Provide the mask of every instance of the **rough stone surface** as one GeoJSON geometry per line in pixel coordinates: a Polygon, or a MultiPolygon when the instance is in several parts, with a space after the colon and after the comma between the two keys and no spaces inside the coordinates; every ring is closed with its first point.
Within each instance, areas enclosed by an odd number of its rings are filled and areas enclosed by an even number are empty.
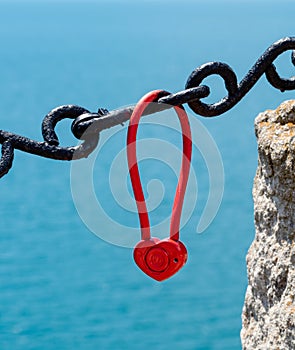
{"type": "Polygon", "coordinates": [[[255,121],[255,130],[258,142],[258,167],[254,183],[253,191],[256,235],[247,255],[248,283],[242,317],[243,325],[241,333],[242,346],[244,350],[270,350],[274,349],[285,350],[295,350],[295,100],[282,103],[276,110],[268,110],[258,115],[255,121]]]}

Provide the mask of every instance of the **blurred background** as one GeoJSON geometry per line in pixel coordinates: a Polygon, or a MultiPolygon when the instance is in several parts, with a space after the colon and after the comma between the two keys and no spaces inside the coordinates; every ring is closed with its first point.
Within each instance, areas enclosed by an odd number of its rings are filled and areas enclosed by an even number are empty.
{"type": "MultiPolygon", "coordinates": [[[[247,280],[245,257],[254,235],[253,208],[251,193],[257,162],[257,155],[253,124],[255,116],[262,111],[275,108],[284,100],[294,98],[295,92],[282,93],[270,86],[263,76],[258,83],[236,107],[220,117],[205,120],[198,116],[213,137],[222,156],[225,176],[224,196],[217,217],[205,232],[198,236],[195,229],[205,204],[209,189],[206,168],[197,154],[194,159],[198,172],[199,197],[193,215],[182,231],[182,239],[189,251],[189,262],[176,276],[162,283],[154,282],[137,269],[132,258],[132,250],[108,244],[91,233],[79,218],[71,196],[69,163],[43,159],[16,151],[13,169],[0,182],[1,199],[0,206],[0,349],[73,349],[136,350],[140,349],[227,350],[240,348],[241,315],[247,280]]],[[[147,92],[154,89],[181,90],[192,70],[209,61],[221,61],[230,64],[240,81],[267,47],[280,38],[294,35],[294,1],[149,1],[42,1],[0,2],[0,104],[1,128],[41,141],[40,125],[45,114],[61,104],[77,104],[94,111],[99,107],[112,109],[135,103],[147,92]]],[[[220,77],[206,79],[212,93],[207,101],[214,102],[226,94],[220,77]]],[[[70,134],[70,122],[61,122],[57,129],[63,145],[74,145],[78,142],[70,134]]],[[[278,70],[283,77],[293,76],[289,51],[276,61],[278,70]]],[[[108,178],[108,169],[98,165],[94,182],[108,178]]],[[[164,195],[171,203],[174,195],[171,191],[164,195]]],[[[138,223],[135,213],[130,223],[136,227],[138,223]]],[[[177,183],[173,176],[171,184],[177,183]]]]}

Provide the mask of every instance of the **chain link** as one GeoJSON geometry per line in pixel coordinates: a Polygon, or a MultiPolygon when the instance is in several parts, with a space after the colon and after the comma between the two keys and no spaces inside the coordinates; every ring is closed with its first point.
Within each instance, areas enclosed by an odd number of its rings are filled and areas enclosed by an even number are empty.
{"type": "MultiPolygon", "coordinates": [[[[267,49],[248,72],[242,81],[238,84],[236,75],[230,66],[221,62],[212,62],[202,65],[193,71],[189,77],[185,86],[185,90],[166,96],[160,96],[157,102],[147,108],[144,115],[150,114],[187,103],[196,114],[206,117],[213,117],[224,113],[233,107],[244,97],[260,78],[264,74],[271,85],[282,91],[295,89],[295,76],[288,79],[280,77],[273,62],[282,53],[289,50],[295,50],[295,37],[286,37],[276,42],[267,49]],[[210,95],[210,90],[208,86],[202,84],[203,80],[211,75],[219,75],[224,81],[228,95],[221,100],[213,104],[207,104],[199,100],[210,95]]],[[[2,146],[0,162],[0,177],[4,176],[11,169],[14,156],[14,149],[44,157],[59,160],[73,160],[88,157],[98,144],[100,131],[121,124],[129,120],[135,106],[109,111],[100,107],[95,114],[82,107],[74,105],[65,105],[54,109],[45,116],[42,123],[42,135],[44,141],[40,142],[9,132],[0,130],[0,142],[2,146]],[[76,146],[68,147],[60,147],[58,137],[55,131],[56,124],[64,119],[73,119],[71,130],[74,136],[84,142],[76,146]]],[[[292,51],[291,59],[295,66],[295,51],[292,51]]]]}

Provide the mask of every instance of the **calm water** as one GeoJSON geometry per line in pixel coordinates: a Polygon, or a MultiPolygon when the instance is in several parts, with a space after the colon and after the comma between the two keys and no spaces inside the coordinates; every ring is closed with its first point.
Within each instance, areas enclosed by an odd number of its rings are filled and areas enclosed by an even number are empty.
{"type": "MultiPolygon", "coordinates": [[[[293,97],[294,93],[281,94],[262,79],[239,105],[222,117],[204,122],[214,138],[223,158],[225,177],[225,193],[218,215],[208,229],[201,236],[194,232],[208,194],[208,177],[205,166],[200,163],[198,175],[199,200],[191,218],[182,231],[182,239],[189,249],[189,263],[175,277],[161,284],[154,282],[141,273],[134,264],[131,250],[108,244],[91,233],[80,220],[72,200],[70,182],[70,164],[46,160],[16,152],[13,169],[0,183],[2,199],[0,203],[1,227],[0,262],[0,349],[44,349],[120,350],[213,349],[240,349],[241,312],[247,282],[245,255],[254,235],[251,190],[257,160],[253,121],[258,112],[275,107],[282,101],[293,97]]],[[[94,111],[98,106],[111,109],[136,102],[148,90],[161,88],[177,91],[183,87],[186,79],[194,68],[208,61],[218,60],[230,63],[240,80],[262,52],[273,42],[282,37],[294,34],[294,1],[232,2],[219,1],[213,2],[143,2],[73,3],[69,2],[40,3],[0,3],[0,60],[1,64],[0,99],[1,128],[41,140],[40,127],[43,116],[54,107],[64,104],[78,104],[94,111]]],[[[65,122],[58,128],[64,145],[76,144],[74,138],[69,136],[69,123],[65,122]]],[[[288,54],[277,63],[280,71],[285,77],[293,73],[288,54]]],[[[219,98],[224,92],[221,81],[214,78],[211,82],[212,100],[219,98]]],[[[94,181],[108,178],[108,168],[98,165],[94,181]]],[[[165,176],[168,188],[175,185],[175,177],[165,176]]],[[[136,227],[137,217],[132,215],[129,224],[136,227]]],[[[154,219],[163,214],[165,207],[154,213],[154,219]]],[[[103,197],[109,195],[108,189],[100,189],[103,197]]],[[[111,201],[107,210],[117,212],[111,201]]],[[[120,142],[125,142],[123,133],[120,142]]]]}

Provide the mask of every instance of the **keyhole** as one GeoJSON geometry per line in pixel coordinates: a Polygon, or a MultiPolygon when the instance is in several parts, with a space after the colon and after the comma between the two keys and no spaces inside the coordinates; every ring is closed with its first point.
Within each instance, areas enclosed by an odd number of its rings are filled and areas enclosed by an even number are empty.
{"type": "Polygon", "coordinates": [[[174,258],[173,262],[176,263],[178,263],[178,258],[174,258]]]}

